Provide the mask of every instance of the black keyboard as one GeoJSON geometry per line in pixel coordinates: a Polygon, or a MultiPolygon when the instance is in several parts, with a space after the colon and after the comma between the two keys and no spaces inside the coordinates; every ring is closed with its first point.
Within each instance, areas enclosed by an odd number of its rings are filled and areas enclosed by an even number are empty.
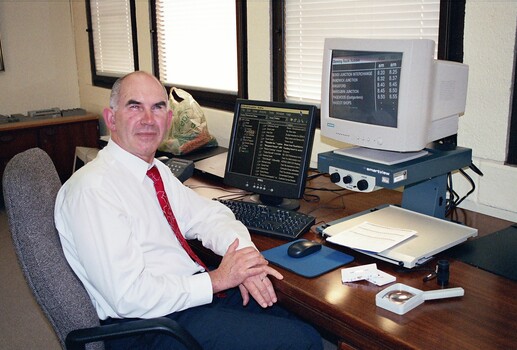
{"type": "Polygon", "coordinates": [[[251,202],[247,202],[236,200],[218,199],[218,201],[230,208],[238,220],[242,222],[251,232],[267,236],[284,239],[293,240],[310,230],[311,226],[315,224],[315,218],[309,215],[295,211],[251,202]]]}

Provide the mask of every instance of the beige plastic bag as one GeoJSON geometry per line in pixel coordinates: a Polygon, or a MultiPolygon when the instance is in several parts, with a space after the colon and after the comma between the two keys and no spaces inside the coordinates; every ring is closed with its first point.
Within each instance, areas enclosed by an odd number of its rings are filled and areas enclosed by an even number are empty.
{"type": "Polygon", "coordinates": [[[181,89],[173,87],[170,92],[169,101],[173,114],[173,119],[171,127],[167,135],[159,148],[160,151],[169,152],[175,155],[184,155],[201,148],[206,147],[215,147],[218,145],[216,139],[209,133],[206,119],[200,106],[189,93],[181,89]]]}

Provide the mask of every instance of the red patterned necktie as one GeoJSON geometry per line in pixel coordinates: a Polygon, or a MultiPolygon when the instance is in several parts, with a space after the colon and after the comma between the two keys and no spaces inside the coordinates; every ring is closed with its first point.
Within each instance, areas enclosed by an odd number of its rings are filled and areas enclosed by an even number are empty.
{"type": "Polygon", "coordinates": [[[191,258],[201,266],[207,271],[209,271],[205,265],[201,260],[194,252],[189,245],[183,235],[182,235],[176,219],[173,213],[166,193],[164,187],[162,179],[156,166],[154,166],[147,171],[147,176],[149,176],[153,182],[156,192],[158,200],[162,209],[163,213],[171,227],[181,245],[191,258]]]}

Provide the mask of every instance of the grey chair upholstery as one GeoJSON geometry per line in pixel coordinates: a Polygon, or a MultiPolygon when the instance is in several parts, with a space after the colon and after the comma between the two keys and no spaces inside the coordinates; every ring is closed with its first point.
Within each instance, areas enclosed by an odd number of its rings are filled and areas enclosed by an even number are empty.
{"type": "Polygon", "coordinates": [[[175,337],[189,349],[202,349],[192,336],[175,322],[167,318],[161,318],[150,320],[138,320],[126,323],[101,326],[95,310],[85,289],[68,264],[64,256],[54,221],[54,205],[61,183],[52,160],[42,149],[34,148],[17,155],[10,160],[5,169],[3,179],[4,200],[10,229],[16,253],[26,280],[36,299],[52,326],[63,348],[74,349],[88,349],[104,349],[103,340],[110,339],[147,332],[157,332],[175,337]]]}

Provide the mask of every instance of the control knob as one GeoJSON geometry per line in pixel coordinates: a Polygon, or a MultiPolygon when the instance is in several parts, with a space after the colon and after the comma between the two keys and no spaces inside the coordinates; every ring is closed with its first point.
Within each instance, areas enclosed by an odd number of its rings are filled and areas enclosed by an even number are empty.
{"type": "Polygon", "coordinates": [[[362,179],[357,182],[357,188],[361,191],[366,191],[364,190],[368,189],[368,184],[367,180],[362,179]]]}
{"type": "Polygon", "coordinates": [[[340,180],[340,174],[337,172],[335,172],[330,175],[330,179],[332,183],[338,183],[340,180]]]}

